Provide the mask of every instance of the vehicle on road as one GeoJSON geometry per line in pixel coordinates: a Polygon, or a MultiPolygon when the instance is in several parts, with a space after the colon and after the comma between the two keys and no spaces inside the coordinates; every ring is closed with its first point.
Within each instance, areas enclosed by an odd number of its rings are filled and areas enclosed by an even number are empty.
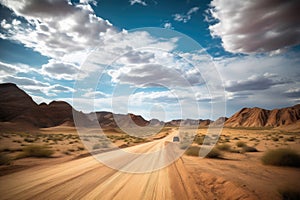
{"type": "Polygon", "coordinates": [[[181,139],[177,136],[174,136],[173,138],[173,142],[179,142],[180,140],[181,139]]]}

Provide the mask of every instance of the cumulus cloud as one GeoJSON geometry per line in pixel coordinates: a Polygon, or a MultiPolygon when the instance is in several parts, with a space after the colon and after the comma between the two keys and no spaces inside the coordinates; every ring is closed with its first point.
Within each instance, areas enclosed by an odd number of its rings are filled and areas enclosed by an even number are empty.
{"type": "Polygon", "coordinates": [[[39,52],[43,55],[53,58],[58,58],[73,52],[86,50],[86,49],[95,47],[95,45],[100,45],[106,35],[116,33],[115,29],[110,22],[101,18],[96,16],[88,1],[81,1],[81,4],[72,4],[68,1],[64,0],[56,0],[52,1],[48,0],[42,1],[31,0],[15,1],[16,0],[6,1],[2,0],[1,3],[13,11],[17,16],[22,17],[28,22],[22,24],[15,20],[9,22],[15,26],[7,27],[7,21],[2,21],[0,24],[8,29],[2,34],[5,38],[17,41],[34,50],[39,52]]]}
{"type": "Polygon", "coordinates": [[[203,84],[203,80],[201,75],[199,71],[184,60],[182,59],[178,59],[175,55],[166,52],[162,52],[157,50],[157,51],[148,52],[144,51],[127,53],[116,62],[116,66],[112,65],[112,69],[108,69],[108,73],[112,78],[113,83],[120,83],[132,85],[137,87],[141,87],[156,86],[160,85],[168,87],[189,87],[195,85],[203,84]]]}
{"type": "Polygon", "coordinates": [[[297,93],[296,88],[300,88],[300,77],[297,70],[300,66],[300,59],[298,53],[287,52],[284,54],[280,54],[272,56],[264,55],[253,55],[255,54],[240,56],[230,57],[224,57],[213,60],[225,84],[225,91],[226,95],[228,116],[232,114],[243,107],[252,107],[256,106],[270,109],[290,106],[296,104],[298,98],[296,97],[297,93]]]}
{"type": "Polygon", "coordinates": [[[223,0],[214,0],[210,3],[210,7],[209,11],[211,16],[209,22],[215,19],[216,23],[209,26],[212,36],[221,38],[223,47],[229,52],[238,53],[250,53],[279,51],[287,47],[299,44],[300,42],[300,20],[299,16],[300,4],[298,0],[284,1],[262,0],[255,0],[239,1],[231,0],[227,1],[223,0]]]}
{"type": "Polygon", "coordinates": [[[87,89],[83,95],[82,96],[82,97],[91,98],[96,98],[96,99],[100,98],[104,98],[108,96],[108,95],[100,91],[95,91],[90,88],[88,89],[87,89]]]}
{"type": "MultiPolygon", "coordinates": [[[[140,47],[159,48],[167,50],[173,50],[176,45],[177,39],[162,39],[151,36],[147,31],[128,32],[125,30],[119,31],[108,21],[96,16],[90,4],[94,1],[87,0],[83,0],[78,3],[72,3],[66,0],[50,0],[40,1],[32,0],[14,1],[16,0],[8,1],[0,0],[1,4],[8,7],[19,17],[23,17],[23,23],[16,19],[8,19],[1,24],[8,29],[1,30],[0,37],[6,39],[17,41],[34,50],[50,58],[49,63],[42,66],[40,73],[54,79],[74,80],[76,78],[86,78],[88,74],[90,75],[94,72],[99,70],[120,56],[140,47]],[[92,58],[85,63],[84,73],[80,72],[80,76],[75,76],[79,71],[78,67],[82,64],[91,50],[98,52],[97,58],[92,58]],[[7,23],[12,26],[7,27],[7,23]]],[[[127,56],[129,60],[125,62],[133,62],[138,59],[148,59],[147,55],[139,54],[127,56]],[[142,56],[139,58],[133,56],[135,56],[142,56]]]]}
{"type": "Polygon", "coordinates": [[[187,13],[183,14],[179,14],[177,13],[173,15],[173,19],[176,21],[186,23],[191,19],[193,14],[197,12],[199,9],[199,7],[194,7],[190,9],[187,13]]]}
{"type": "Polygon", "coordinates": [[[173,29],[172,23],[168,22],[166,22],[163,26],[165,27],[163,28],[172,29],[173,29]]]}
{"type": "Polygon", "coordinates": [[[257,75],[253,75],[249,77],[249,78],[245,80],[229,81],[225,84],[226,90],[230,92],[246,91],[253,90],[264,90],[268,89],[273,86],[281,84],[289,83],[291,81],[280,80],[276,80],[277,76],[273,75],[265,74],[261,76],[257,75]]]}
{"type": "Polygon", "coordinates": [[[145,6],[147,6],[147,3],[145,1],[139,0],[129,0],[130,5],[139,4],[145,6]]]}
{"type": "Polygon", "coordinates": [[[14,66],[10,64],[6,63],[0,62],[0,76],[9,75],[9,74],[13,74],[17,73],[18,69],[14,66]]]}
{"type": "Polygon", "coordinates": [[[290,89],[284,93],[284,95],[290,98],[296,98],[300,99],[300,88],[292,88],[294,89],[290,89]]]}
{"type": "Polygon", "coordinates": [[[0,77],[2,82],[11,82],[21,86],[35,86],[44,87],[48,87],[49,85],[50,84],[46,83],[36,80],[32,78],[22,77],[6,76],[4,77],[0,77]]]}
{"type": "Polygon", "coordinates": [[[31,95],[34,95],[35,97],[40,96],[57,96],[62,93],[69,93],[74,92],[74,89],[70,87],[63,85],[55,84],[51,84],[47,82],[39,80],[35,78],[24,77],[20,76],[14,76],[9,75],[5,76],[0,76],[0,82],[9,82],[17,84],[19,87],[27,92],[31,95]]]}
{"type": "Polygon", "coordinates": [[[81,72],[78,66],[75,65],[71,63],[65,63],[57,61],[52,59],[46,64],[42,65],[41,74],[45,75],[53,79],[58,79],[58,80],[62,79],[67,80],[72,80],[76,79],[77,75],[81,72]]]}

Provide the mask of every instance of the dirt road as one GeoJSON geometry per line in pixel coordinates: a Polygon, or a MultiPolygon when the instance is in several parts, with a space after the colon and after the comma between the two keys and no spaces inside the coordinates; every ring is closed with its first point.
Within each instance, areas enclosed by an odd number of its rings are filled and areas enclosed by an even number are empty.
{"type": "Polygon", "coordinates": [[[197,187],[194,180],[190,177],[183,164],[181,159],[159,170],[152,171],[151,169],[161,168],[163,164],[171,163],[169,162],[176,157],[176,151],[180,151],[176,144],[168,143],[168,148],[164,151],[159,151],[160,148],[166,145],[166,141],[172,140],[172,134],[164,139],[151,142],[125,149],[132,154],[109,152],[99,155],[102,160],[109,163],[119,163],[113,167],[119,167],[122,171],[110,168],[100,163],[93,157],[88,157],[60,164],[50,166],[46,168],[37,167],[0,177],[0,189],[1,199],[206,199],[206,197],[197,187]],[[148,173],[142,173],[145,169],[148,173]],[[144,156],[139,156],[141,152],[144,156]],[[128,171],[133,172],[138,173],[128,173],[128,171]]]}

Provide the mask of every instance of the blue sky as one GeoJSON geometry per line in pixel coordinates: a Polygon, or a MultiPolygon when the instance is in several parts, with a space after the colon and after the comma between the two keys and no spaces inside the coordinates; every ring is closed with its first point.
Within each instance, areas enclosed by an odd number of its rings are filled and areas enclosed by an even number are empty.
{"type": "Polygon", "coordinates": [[[30,94],[37,103],[64,100],[73,105],[76,109],[88,112],[95,110],[105,110],[120,113],[132,112],[143,116],[148,119],[155,118],[166,120],[181,118],[208,118],[215,119],[219,116],[230,116],[243,107],[261,107],[270,109],[294,105],[300,102],[300,18],[298,12],[300,5],[297,0],[279,2],[254,0],[254,1],[217,0],[207,1],[194,0],[182,1],[132,0],[128,1],[110,0],[93,1],[89,0],[72,1],[56,0],[39,0],[8,1],[0,0],[0,82],[13,82],[30,94]]]}

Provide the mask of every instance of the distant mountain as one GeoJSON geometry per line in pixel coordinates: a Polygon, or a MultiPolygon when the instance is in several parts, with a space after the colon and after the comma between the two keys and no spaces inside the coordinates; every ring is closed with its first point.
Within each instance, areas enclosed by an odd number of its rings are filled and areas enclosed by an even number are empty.
{"type": "Polygon", "coordinates": [[[103,112],[94,112],[87,115],[91,121],[97,120],[102,128],[106,128],[129,127],[133,127],[137,126],[144,127],[142,126],[153,125],[153,126],[164,123],[156,119],[153,119],[149,121],[145,120],[142,116],[138,115],[130,114],[114,114],[111,112],[101,111],[103,112]]]}
{"type": "Polygon", "coordinates": [[[197,120],[193,119],[184,119],[186,120],[180,119],[175,119],[177,120],[172,120],[168,122],[166,122],[166,126],[193,126],[204,127],[208,127],[210,123],[214,122],[208,119],[203,120],[201,119],[197,120]]]}
{"type": "Polygon", "coordinates": [[[76,110],[69,104],[63,101],[53,101],[48,104],[44,103],[36,104],[30,96],[14,84],[10,83],[0,84],[0,92],[1,96],[0,103],[0,122],[19,123],[32,127],[39,128],[51,127],[61,125],[74,126],[74,114],[81,123],[75,125],[84,126],[94,124],[95,120],[98,121],[102,128],[116,128],[120,126],[125,127],[162,126],[189,126],[208,127],[209,125],[218,126],[222,126],[223,124],[227,127],[276,127],[291,126],[297,128],[300,123],[300,104],[290,107],[280,109],[268,110],[260,108],[244,108],[229,118],[221,117],[215,121],[210,120],[180,119],[170,121],[165,123],[156,119],[146,120],[141,115],[127,114],[114,114],[111,112],[94,112],[89,114],[85,114],[76,110]]]}
{"type": "MultiPolygon", "coordinates": [[[[27,125],[40,128],[57,126],[62,124],[66,124],[73,125],[73,110],[72,106],[65,102],[61,101],[54,101],[48,104],[44,103],[39,105],[35,103],[31,97],[18,87],[14,84],[10,83],[6,83],[4,84],[0,84],[0,91],[1,95],[0,104],[0,122],[11,122],[27,124],[27,125]]],[[[77,114],[87,121],[88,119],[84,114],[74,110],[77,114]]]]}
{"type": "Polygon", "coordinates": [[[270,110],[268,110],[256,107],[252,108],[244,108],[239,111],[232,116],[225,122],[225,126],[230,127],[274,127],[285,126],[290,125],[295,123],[299,123],[300,117],[300,104],[294,106],[285,108],[270,110]]]}

